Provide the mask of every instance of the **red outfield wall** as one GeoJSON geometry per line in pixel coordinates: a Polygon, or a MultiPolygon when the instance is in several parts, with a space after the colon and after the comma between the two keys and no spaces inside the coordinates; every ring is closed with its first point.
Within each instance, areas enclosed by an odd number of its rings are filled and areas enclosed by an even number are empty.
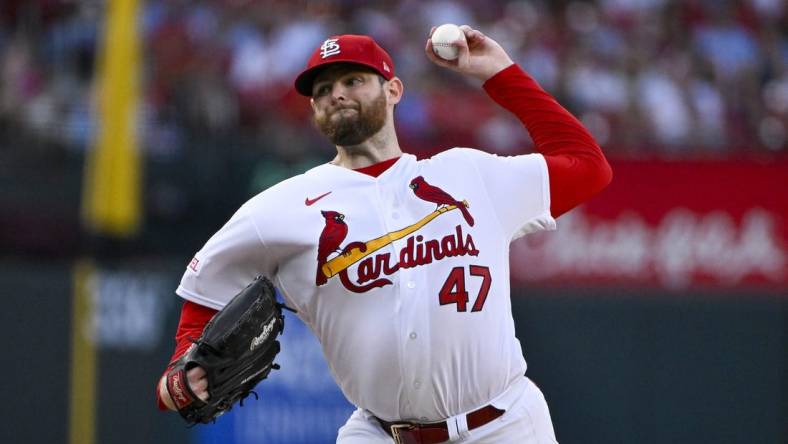
{"type": "Polygon", "coordinates": [[[750,161],[678,162],[656,161],[613,161],[614,180],[604,192],[585,205],[560,218],[557,231],[527,236],[512,245],[512,277],[518,283],[619,283],[684,288],[697,285],[702,286],[731,287],[742,285],[788,289],[788,161],[761,163],[750,161]]]}

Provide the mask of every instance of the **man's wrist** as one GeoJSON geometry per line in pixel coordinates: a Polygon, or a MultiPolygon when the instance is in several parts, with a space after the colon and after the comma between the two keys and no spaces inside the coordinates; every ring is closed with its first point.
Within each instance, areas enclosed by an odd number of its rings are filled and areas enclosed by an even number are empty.
{"type": "Polygon", "coordinates": [[[158,385],[159,393],[159,397],[164,406],[171,410],[176,410],[175,405],[167,389],[166,385],[166,381],[167,375],[165,374],[160,380],[158,385]]]}
{"type": "Polygon", "coordinates": [[[520,66],[513,62],[497,72],[485,81],[482,86],[488,93],[502,86],[507,85],[512,78],[521,78],[527,75],[520,66]]]}
{"type": "Polygon", "coordinates": [[[486,82],[513,65],[515,64],[512,60],[508,60],[508,61],[500,63],[490,69],[487,74],[482,77],[481,81],[486,82]]]}

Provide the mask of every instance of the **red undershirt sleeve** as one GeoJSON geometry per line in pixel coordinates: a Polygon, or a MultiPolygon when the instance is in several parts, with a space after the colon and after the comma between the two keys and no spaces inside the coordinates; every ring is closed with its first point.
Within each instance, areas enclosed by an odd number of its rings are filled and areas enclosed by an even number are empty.
{"type": "MultiPolygon", "coordinates": [[[[169,371],[175,361],[181,357],[187,350],[192,343],[192,339],[196,339],[200,337],[205,327],[209,321],[218,311],[189,301],[184,301],[182,307],[180,319],[175,338],[176,342],[176,346],[169,363],[164,373],[165,374],[169,371]]],[[[158,381],[157,380],[156,391],[157,403],[160,410],[167,410],[159,395],[158,381]]]]}
{"type": "Polygon", "coordinates": [[[485,82],[484,89],[494,101],[515,115],[524,125],[533,139],[536,151],[544,156],[547,164],[550,185],[551,213],[553,217],[558,217],[595,195],[608,185],[612,178],[612,171],[602,151],[592,136],[575,117],[564,108],[533,79],[517,65],[514,64],[496,74],[485,82]]]}

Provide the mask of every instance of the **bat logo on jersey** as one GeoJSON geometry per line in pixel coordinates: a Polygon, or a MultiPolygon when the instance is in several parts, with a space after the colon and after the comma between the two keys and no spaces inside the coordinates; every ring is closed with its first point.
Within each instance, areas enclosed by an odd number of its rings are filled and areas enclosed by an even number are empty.
{"type": "Polygon", "coordinates": [[[341,283],[350,291],[361,293],[393,283],[389,279],[381,278],[381,274],[392,275],[401,268],[410,268],[430,263],[448,257],[468,255],[478,256],[479,251],[475,246],[471,234],[464,235],[460,224],[456,226],[454,232],[439,239],[425,240],[423,235],[412,235],[442,214],[458,209],[467,223],[473,227],[474,220],[469,211],[469,202],[456,200],[439,188],[427,183],[421,175],[411,181],[409,186],[420,199],[437,204],[436,209],[412,225],[365,242],[354,241],[340,248],[348,233],[348,227],[343,214],[335,211],[320,211],[326,221],[318,242],[316,285],[320,286],[327,283],[329,278],[339,275],[341,283]],[[406,246],[401,249],[395,263],[391,264],[391,253],[383,253],[370,255],[394,242],[406,238],[406,246]],[[358,277],[355,284],[348,275],[349,267],[360,261],[357,271],[358,277]],[[340,253],[329,261],[328,256],[336,252],[340,253]]]}

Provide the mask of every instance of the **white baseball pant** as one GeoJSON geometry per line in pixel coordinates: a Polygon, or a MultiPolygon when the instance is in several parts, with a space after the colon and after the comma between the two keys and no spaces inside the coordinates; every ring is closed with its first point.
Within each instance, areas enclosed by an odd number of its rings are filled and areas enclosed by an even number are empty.
{"type": "MultiPolygon", "coordinates": [[[[458,438],[446,442],[448,443],[481,444],[557,444],[551,418],[547,404],[543,395],[539,388],[526,377],[527,384],[522,386],[522,394],[502,416],[482,426],[464,433],[458,438]]],[[[370,412],[358,408],[338,432],[337,444],[393,444],[393,440],[383,429],[370,412]]]]}

